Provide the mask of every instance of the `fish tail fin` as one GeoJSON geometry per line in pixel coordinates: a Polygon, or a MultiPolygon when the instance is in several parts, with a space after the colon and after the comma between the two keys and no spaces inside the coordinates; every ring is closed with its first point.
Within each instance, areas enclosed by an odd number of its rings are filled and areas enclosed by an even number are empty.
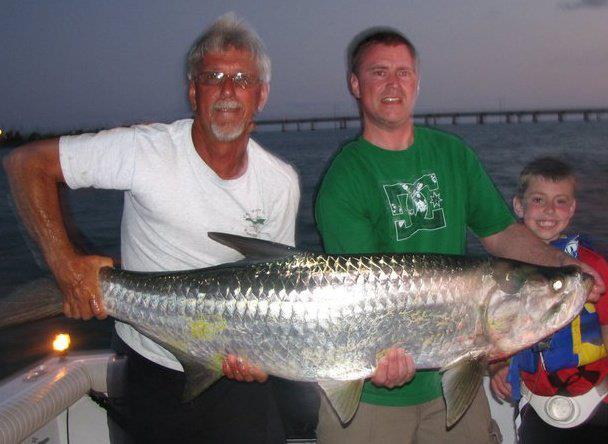
{"type": "Polygon", "coordinates": [[[61,292],[53,279],[48,278],[40,278],[22,285],[18,287],[6,296],[0,297],[0,329],[2,329],[34,321],[57,316],[63,314],[63,296],[61,292]]]}

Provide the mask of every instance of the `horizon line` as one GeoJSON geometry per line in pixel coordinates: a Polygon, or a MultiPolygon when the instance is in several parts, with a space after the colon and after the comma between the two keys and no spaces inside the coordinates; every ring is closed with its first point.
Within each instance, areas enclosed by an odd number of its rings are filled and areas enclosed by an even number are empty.
{"type": "MultiPolygon", "coordinates": [[[[461,111],[420,112],[413,115],[413,120],[435,121],[443,119],[451,119],[455,122],[457,118],[472,118],[483,121],[486,117],[505,117],[510,122],[510,117],[520,117],[531,116],[535,120],[538,116],[549,115],[556,115],[560,121],[565,115],[581,115],[585,119],[591,114],[595,114],[598,121],[603,114],[608,114],[608,106],[604,107],[572,108],[543,108],[494,110],[461,111]]],[[[254,120],[255,125],[280,125],[309,123],[350,122],[360,120],[360,114],[353,115],[298,117],[273,118],[254,120]]],[[[10,128],[0,128],[0,141],[9,134],[44,134],[56,135],[61,134],[96,132],[106,129],[164,122],[143,121],[107,126],[100,126],[95,128],[75,129],[62,131],[33,129],[29,130],[17,130],[10,128]]]]}

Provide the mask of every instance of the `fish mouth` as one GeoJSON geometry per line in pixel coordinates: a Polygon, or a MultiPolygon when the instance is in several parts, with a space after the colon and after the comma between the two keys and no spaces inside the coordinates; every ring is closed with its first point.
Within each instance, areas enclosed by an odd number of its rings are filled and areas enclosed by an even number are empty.
{"type": "Polygon", "coordinates": [[[557,312],[558,313],[561,309],[565,303],[565,299],[560,299],[562,300],[557,301],[550,306],[545,312],[541,318],[540,322],[542,323],[546,323],[553,319],[553,318],[557,312]]]}

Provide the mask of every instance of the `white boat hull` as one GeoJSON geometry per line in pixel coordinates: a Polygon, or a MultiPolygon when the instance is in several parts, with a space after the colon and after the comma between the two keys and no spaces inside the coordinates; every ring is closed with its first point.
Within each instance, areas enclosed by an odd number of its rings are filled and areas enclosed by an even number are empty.
{"type": "Polygon", "coordinates": [[[20,373],[4,381],[0,388],[0,444],[11,444],[23,442],[68,443],[100,443],[109,442],[107,421],[105,411],[94,403],[87,394],[91,390],[107,392],[106,380],[108,364],[112,365],[115,359],[114,353],[109,352],[49,358],[29,370],[20,373]]]}

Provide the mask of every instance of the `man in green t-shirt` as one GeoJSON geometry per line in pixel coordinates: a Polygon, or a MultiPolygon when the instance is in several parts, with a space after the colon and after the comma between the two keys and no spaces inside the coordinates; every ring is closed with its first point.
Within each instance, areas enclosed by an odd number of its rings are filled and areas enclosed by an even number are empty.
{"type": "MultiPolygon", "coordinates": [[[[431,129],[414,127],[412,117],[419,86],[419,70],[416,50],[409,40],[397,31],[386,29],[363,32],[349,47],[349,88],[359,105],[363,127],[362,136],[344,146],[326,173],[316,201],[317,224],[327,253],[426,252],[449,254],[465,254],[467,227],[476,234],[487,251],[493,255],[556,266],[573,261],[569,257],[547,246],[514,220],[507,206],[473,152],[457,137],[431,129]]],[[[319,443],[427,442],[482,443],[495,442],[485,390],[479,390],[473,403],[459,422],[446,431],[445,406],[442,397],[440,374],[436,371],[415,371],[415,364],[406,351],[396,348],[387,351],[384,358],[380,359],[375,373],[364,387],[360,406],[354,418],[346,427],[342,426],[326,401],[322,402],[317,433],[319,443]]],[[[599,279],[595,296],[604,288],[599,279]]]]}

